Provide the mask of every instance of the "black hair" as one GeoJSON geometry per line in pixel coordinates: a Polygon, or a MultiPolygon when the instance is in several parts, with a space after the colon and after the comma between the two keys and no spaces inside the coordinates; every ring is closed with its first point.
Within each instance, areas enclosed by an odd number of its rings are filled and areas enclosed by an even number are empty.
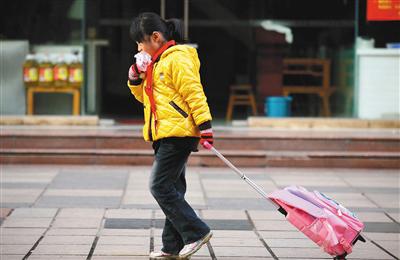
{"type": "Polygon", "coordinates": [[[141,42],[145,40],[145,36],[150,36],[155,30],[161,33],[167,41],[174,40],[178,43],[184,43],[183,35],[183,31],[182,24],[181,20],[173,18],[168,20],[162,19],[158,14],[150,12],[141,13],[136,17],[133,20],[130,27],[130,36],[133,40],[137,42],[141,42]]]}

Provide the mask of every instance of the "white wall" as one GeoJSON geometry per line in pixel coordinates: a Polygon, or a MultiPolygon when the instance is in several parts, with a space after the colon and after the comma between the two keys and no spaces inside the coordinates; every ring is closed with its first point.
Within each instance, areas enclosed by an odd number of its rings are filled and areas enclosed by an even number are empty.
{"type": "Polygon", "coordinates": [[[365,49],[357,51],[358,67],[358,118],[375,119],[386,118],[399,119],[400,115],[400,50],[392,49],[365,49]]]}
{"type": "Polygon", "coordinates": [[[25,90],[22,73],[23,68],[22,67],[25,60],[25,57],[29,50],[29,45],[28,41],[0,41],[0,115],[24,115],[26,111],[25,90]]]}

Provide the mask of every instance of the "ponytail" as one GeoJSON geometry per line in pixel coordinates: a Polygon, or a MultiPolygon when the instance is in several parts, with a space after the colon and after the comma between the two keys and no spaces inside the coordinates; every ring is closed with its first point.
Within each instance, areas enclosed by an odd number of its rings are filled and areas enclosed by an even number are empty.
{"type": "Polygon", "coordinates": [[[181,20],[175,18],[171,18],[173,19],[165,20],[167,27],[169,35],[169,40],[174,40],[178,43],[180,43],[184,42],[183,32],[183,28],[181,20]]]}
{"type": "Polygon", "coordinates": [[[130,35],[133,40],[138,42],[142,42],[144,40],[145,36],[149,36],[155,31],[161,32],[166,40],[174,40],[178,43],[184,43],[183,28],[181,20],[174,18],[166,20],[162,19],[158,14],[149,12],[145,12],[138,15],[132,22],[130,28],[130,35]]]}

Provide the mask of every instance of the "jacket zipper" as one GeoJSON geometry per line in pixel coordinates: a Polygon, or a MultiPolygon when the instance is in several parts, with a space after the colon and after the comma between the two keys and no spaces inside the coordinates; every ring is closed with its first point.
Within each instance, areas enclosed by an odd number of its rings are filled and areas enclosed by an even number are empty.
{"type": "Polygon", "coordinates": [[[152,122],[152,113],[150,108],[150,113],[149,126],[148,133],[150,141],[153,141],[151,126],[152,122]]]}
{"type": "Polygon", "coordinates": [[[188,114],[173,101],[170,101],[169,104],[179,113],[184,117],[187,118],[188,116],[188,114]]]}

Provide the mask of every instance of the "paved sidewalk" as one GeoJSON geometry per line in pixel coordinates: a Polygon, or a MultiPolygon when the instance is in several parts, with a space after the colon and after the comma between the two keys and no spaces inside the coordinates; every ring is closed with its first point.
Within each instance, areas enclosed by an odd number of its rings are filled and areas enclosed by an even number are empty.
{"type": "MultiPolygon", "coordinates": [[[[84,259],[105,260],[146,259],[150,250],[161,248],[161,233],[164,216],[148,191],[148,181],[149,167],[43,165],[2,165],[0,174],[1,196],[0,259],[8,260],[19,259],[84,259]]],[[[295,229],[277,211],[227,168],[198,168],[192,167],[187,170],[188,190],[187,198],[214,231],[214,236],[209,244],[201,249],[192,259],[224,259],[228,260],[251,259],[331,259],[295,229]]],[[[368,239],[367,243],[357,243],[349,259],[399,259],[400,225],[399,200],[400,172],[393,170],[258,168],[243,170],[267,191],[295,184],[322,191],[336,199],[355,212],[366,224],[365,235],[368,239]]]]}

